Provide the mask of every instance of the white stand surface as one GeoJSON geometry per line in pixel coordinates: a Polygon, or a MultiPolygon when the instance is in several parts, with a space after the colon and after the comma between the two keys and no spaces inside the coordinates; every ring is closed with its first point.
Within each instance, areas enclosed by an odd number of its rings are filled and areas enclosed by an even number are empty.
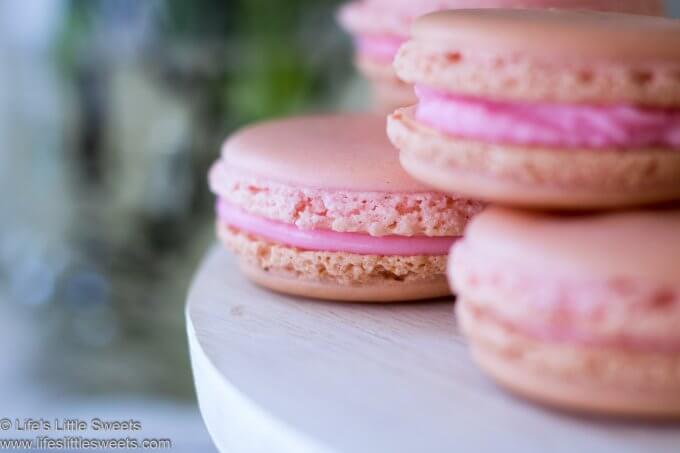
{"type": "Polygon", "coordinates": [[[551,411],[508,395],[483,376],[472,363],[456,324],[451,301],[389,305],[347,304],[298,299],[275,294],[250,284],[239,272],[233,258],[217,247],[206,258],[189,293],[187,320],[193,370],[201,411],[208,429],[221,452],[305,453],[310,452],[384,453],[476,452],[569,453],[680,452],[680,425],[597,419],[551,411]]]}

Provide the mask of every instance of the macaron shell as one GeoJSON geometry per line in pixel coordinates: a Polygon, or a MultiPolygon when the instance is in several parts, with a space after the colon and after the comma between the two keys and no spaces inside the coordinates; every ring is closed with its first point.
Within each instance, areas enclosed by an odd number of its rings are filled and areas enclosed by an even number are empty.
{"type": "Polygon", "coordinates": [[[466,244],[480,255],[542,273],[582,277],[586,279],[604,279],[626,277],[662,284],[677,284],[680,280],[680,267],[677,262],[680,255],[680,207],[570,216],[555,214],[520,212],[502,208],[490,208],[475,218],[466,230],[466,244]]]}
{"type": "Polygon", "coordinates": [[[680,153],[661,149],[653,149],[622,151],[614,150],[565,150],[536,147],[490,144],[457,138],[432,129],[415,120],[413,107],[398,110],[388,118],[388,135],[393,144],[401,150],[400,159],[404,169],[415,178],[440,190],[510,205],[538,208],[559,208],[573,210],[626,207],[668,201],[680,198],[680,153]]]}
{"type": "Polygon", "coordinates": [[[438,6],[441,10],[458,9],[491,8],[496,9],[518,8],[557,9],[610,10],[626,12],[636,12],[642,14],[661,14],[664,10],[663,0],[531,0],[419,0],[365,0],[364,3],[370,3],[400,10],[407,9],[419,11],[424,8],[431,9],[438,6]]]}
{"type": "Polygon", "coordinates": [[[339,11],[339,22],[349,31],[356,34],[385,34],[408,37],[408,26],[413,19],[433,11],[478,8],[536,8],[541,9],[550,8],[581,9],[626,12],[640,14],[661,15],[664,11],[663,0],[507,0],[387,0],[359,0],[346,3],[339,11]]]}
{"type": "Polygon", "coordinates": [[[300,117],[267,122],[244,129],[231,137],[223,146],[222,157],[224,163],[229,167],[246,173],[275,181],[313,188],[343,189],[349,191],[424,192],[431,190],[411,177],[399,166],[396,149],[390,144],[385,135],[385,120],[383,116],[362,114],[348,115],[337,115],[300,117]]]}
{"type": "Polygon", "coordinates": [[[330,300],[352,302],[365,302],[378,303],[412,301],[444,297],[451,294],[444,277],[433,278],[430,282],[418,282],[405,284],[390,282],[378,284],[355,286],[340,285],[301,280],[277,275],[263,270],[255,266],[245,263],[241,263],[240,267],[243,273],[251,280],[258,285],[277,292],[313,299],[330,300]]]}
{"type": "Polygon", "coordinates": [[[365,192],[329,189],[316,189],[281,183],[244,174],[240,171],[229,168],[219,160],[211,169],[209,179],[211,188],[221,200],[257,216],[294,225],[302,229],[322,229],[340,232],[356,232],[367,233],[373,236],[397,235],[406,236],[461,236],[469,219],[484,208],[483,203],[436,192],[365,192]]]}
{"type": "Polygon", "coordinates": [[[545,56],[555,59],[648,61],[659,60],[677,60],[680,56],[680,22],[674,19],[627,14],[560,10],[476,9],[437,12],[420,18],[412,26],[412,40],[434,42],[441,47],[455,47],[462,50],[473,49],[498,54],[518,53],[545,56]]]}
{"type": "Polygon", "coordinates": [[[462,45],[445,45],[415,39],[408,42],[401,47],[393,65],[399,78],[407,82],[457,94],[502,101],[531,102],[580,103],[598,105],[638,105],[656,107],[674,107],[680,104],[680,65],[676,58],[659,60],[650,50],[650,60],[601,59],[561,56],[556,53],[534,55],[523,52],[511,52],[494,49],[480,50],[462,45]]]}
{"type": "Polygon", "coordinates": [[[680,376],[676,371],[680,363],[680,354],[651,354],[563,345],[534,340],[519,333],[508,329],[479,313],[472,312],[467,302],[459,298],[457,309],[458,319],[469,340],[473,356],[478,365],[502,386],[520,395],[535,401],[565,410],[631,417],[680,418],[680,376]]]}
{"type": "Polygon", "coordinates": [[[446,256],[394,256],[360,255],[343,252],[323,252],[299,249],[271,242],[237,230],[218,221],[217,232],[222,243],[239,257],[241,267],[247,276],[262,286],[281,292],[306,297],[345,301],[390,302],[435,298],[450,295],[445,273],[446,256]]]}

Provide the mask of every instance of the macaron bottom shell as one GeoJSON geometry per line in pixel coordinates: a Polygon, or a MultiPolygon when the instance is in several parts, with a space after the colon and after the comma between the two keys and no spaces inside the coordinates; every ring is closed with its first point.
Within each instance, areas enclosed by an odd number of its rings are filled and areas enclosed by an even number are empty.
{"type": "Polygon", "coordinates": [[[634,418],[679,419],[680,415],[680,353],[655,353],[562,343],[554,343],[538,340],[500,323],[483,310],[478,309],[473,301],[459,298],[456,310],[459,322],[470,343],[473,358],[480,368],[499,384],[514,393],[533,401],[564,410],[634,418]]]}
{"type": "Polygon", "coordinates": [[[414,117],[414,107],[398,109],[388,120],[388,134],[393,144],[400,149],[400,159],[403,167],[413,177],[441,190],[455,192],[485,200],[493,200],[504,204],[537,208],[561,208],[579,210],[601,207],[620,207],[667,201],[680,197],[680,152],[660,149],[632,150],[587,150],[561,149],[485,143],[456,137],[435,130],[418,122],[414,117]]]}
{"type": "Polygon", "coordinates": [[[226,247],[237,255],[242,270],[246,276],[259,285],[278,292],[310,298],[359,302],[395,302],[437,298],[450,295],[450,290],[445,276],[446,256],[396,256],[362,255],[343,252],[328,252],[305,250],[271,242],[218,222],[217,227],[218,237],[226,247]]]}
{"type": "Polygon", "coordinates": [[[276,292],[313,299],[353,302],[382,303],[403,302],[444,297],[450,294],[448,287],[444,278],[436,279],[426,282],[404,284],[387,282],[361,286],[332,284],[312,281],[306,281],[286,276],[278,275],[248,263],[241,262],[240,267],[242,272],[252,281],[258,285],[276,292]]]}

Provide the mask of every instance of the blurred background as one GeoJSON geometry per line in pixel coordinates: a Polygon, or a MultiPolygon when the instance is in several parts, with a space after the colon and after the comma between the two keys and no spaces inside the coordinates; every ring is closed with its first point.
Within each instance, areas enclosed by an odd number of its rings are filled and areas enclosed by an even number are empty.
{"type": "Polygon", "coordinates": [[[0,339],[3,349],[0,372],[0,416],[137,418],[148,433],[172,438],[178,451],[213,451],[195,405],[183,316],[184,299],[193,274],[213,238],[213,200],[206,186],[206,172],[225,136],[248,121],[301,112],[358,107],[364,89],[351,70],[351,43],[333,22],[337,1],[307,0],[0,0],[0,293],[0,339]]]}
{"type": "MultiPolygon", "coordinates": [[[[244,123],[269,117],[309,111],[360,109],[368,91],[351,69],[351,41],[336,27],[333,16],[339,0],[0,0],[0,324],[0,343],[4,347],[0,364],[0,416],[134,418],[142,421],[146,436],[172,437],[176,451],[214,451],[195,406],[184,328],[183,303],[193,273],[212,240],[213,201],[204,182],[208,166],[217,156],[222,138],[244,123]]],[[[680,0],[668,2],[676,16],[680,11],[680,0]]]]}

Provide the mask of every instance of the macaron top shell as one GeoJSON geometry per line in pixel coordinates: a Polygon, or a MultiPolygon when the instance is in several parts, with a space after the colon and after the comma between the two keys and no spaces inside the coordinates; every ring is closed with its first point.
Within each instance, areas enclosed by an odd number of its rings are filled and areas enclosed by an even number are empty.
{"type": "Polygon", "coordinates": [[[404,192],[433,192],[429,188],[417,182],[402,169],[399,163],[398,152],[389,142],[385,133],[385,117],[365,114],[348,114],[343,115],[298,117],[262,123],[245,129],[229,138],[223,146],[222,159],[227,166],[250,175],[279,182],[317,189],[340,189],[348,191],[404,192]]]}
{"type": "Polygon", "coordinates": [[[417,41],[430,42],[443,47],[453,47],[463,50],[487,51],[496,54],[518,52],[557,59],[564,57],[583,59],[599,59],[655,62],[659,60],[680,58],[680,21],[674,19],[630,14],[561,10],[509,9],[504,10],[490,9],[469,9],[453,11],[444,11],[427,15],[418,19],[412,27],[412,38],[417,41]]]}
{"type": "Polygon", "coordinates": [[[465,245],[484,257],[535,271],[537,275],[548,273],[587,279],[608,279],[627,278],[655,284],[677,284],[680,280],[680,208],[675,208],[582,215],[563,215],[514,211],[503,208],[490,208],[474,218],[466,230],[465,245]]]}
{"type": "Polygon", "coordinates": [[[436,11],[478,8],[491,8],[495,9],[506,8],[547,9],[545,8],[617,11],[638,14],[661,15],[664,11],[664,5],[662,0],[355,0],[344,5],[340,10],[339,19],[345,28],[356,34],[385,34],[396,36],[409,37],[408,25],[415,19],[425,14],[436,11]]]}
{"type": "Polygon", "coordinates": [[[407,82],[456,94],[505,101],[571,103],[599,105],[632,105],[656,108],[676,108],[680,102],[680,20],[649,16],[581,11],[520,9],[508,10],[476,9],[471,10],[444,11],[419,18],[414,24],[412,39],[401,46],[394,62],[395,71],[399,78],[407,82]]]}

